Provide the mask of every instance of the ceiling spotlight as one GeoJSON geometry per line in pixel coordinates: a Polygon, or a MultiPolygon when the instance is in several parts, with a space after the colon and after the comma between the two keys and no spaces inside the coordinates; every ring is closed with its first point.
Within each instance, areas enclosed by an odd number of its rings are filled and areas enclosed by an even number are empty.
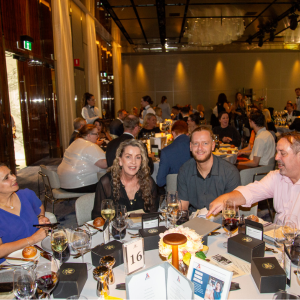
{"type": "Polygon", "coordinates": [[[264,40],[264,35],[260,35],[259,38],[258,46],[261,47],[262,47],[264,42],[263,38],[264,40]]]}
{"type": "Polygon", "coordinates": [[[271,29],[273,30],[270,30],[270,34],[269,41],[272,42],[274,41],[275,37],[275,29],[271,29]]]}
{"type": "Polygon", "coordinates": [[[295,14],[293,14],[289,16],[290,22],[290,28],[291,30],[295,30],[297,27],[298,23],[297,19],[299,15],[295,14]]]}

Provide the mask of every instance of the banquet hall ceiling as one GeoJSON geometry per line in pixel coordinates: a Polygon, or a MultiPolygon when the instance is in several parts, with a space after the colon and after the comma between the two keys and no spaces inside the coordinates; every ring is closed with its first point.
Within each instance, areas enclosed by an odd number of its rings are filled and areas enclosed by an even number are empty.
{"type": "Polygon", "coordinates": [[[300,0],[295,1],[283,0],[229,0],[225,1],[219,0],[103,0],[99,2],[98,9],[104,9],[109,13],[123,33],[123,39],[126,39],[137,52],[150,51],[150,49],[164,51],[166,50],[166,46],[177,51],[188,50],[197,51],[204,50],[227,51],[238,51],[258,48],[259,36],[264,33],[263,41],[265,49],[283,49],[284,33],[289,26],[289,20],[288,16],[294,11],[298,15],[300,6],[300,0]],[[184,34],[189,21],[214,18],[219,19],[229,18],[230,17],[242,18],[245,26],[245,30],[242,36],[230,44],[208,47],[203,47],[188,45],[188,38],[184,34]],[[268,24],[273,26],[275,35],[274,41],[269,41],[270,36],[267,27],[268,24]],[[237,15],[232,15],[234,11],[237,15]]]}

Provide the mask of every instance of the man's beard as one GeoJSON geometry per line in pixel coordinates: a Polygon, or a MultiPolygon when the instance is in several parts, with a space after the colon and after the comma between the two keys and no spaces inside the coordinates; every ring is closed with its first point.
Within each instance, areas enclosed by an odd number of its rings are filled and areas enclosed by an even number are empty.
{"type": "Polygon", "coordinates": [[[193,155],[194,158],[197,163],[203,163],[207,161],[211,158],[212,154],[212,152],[211,152],[209,153],[205,156],[205,157],[200,160],[199,160],[193,155]]]}

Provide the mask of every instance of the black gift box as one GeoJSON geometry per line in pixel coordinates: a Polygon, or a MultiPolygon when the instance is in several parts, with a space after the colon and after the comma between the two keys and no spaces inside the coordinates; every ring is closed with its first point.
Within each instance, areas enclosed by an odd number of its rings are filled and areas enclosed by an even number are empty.
{"type": "Polygon", "coordinates": [[[265,247],[265,242],[246,235],[242,233],[239,234],[228,239],[228,245],[227,249],[229,253],[236,256],[249,262],[251,262],[252,258],[255,257],[264,257],[265,247]]]}
{"type": "Polygon", "coordinates": [[[116,240],[115,240],[105,244],[96,246],[96,247],[91,250],[92,261],[92,265],[96,267],[100,265],[100,259],[104,256],[109,255],[114,257],[116,261],[114,267],[116,267],[122,264],[123,264],[123,256],[122,243],[116,240]]]}
{"type": "Polygon", "coordinates": [[[64,299],[70,296],[75,295],[80,295],[83,288],[87,280],[87,267],[86,263],[63,263],[59,271],[59,281],[57,285],[53,291],[53,298],[60,298],[64,299]]]}
{"type": "Polygon", "coordinates": [[[145,229],[139,229],[139,235],[144,238],[144,250],[146,251],[156,249],[158,249],[159,240],[160,240],[159,234],[164,232],[168,229],[164,226],[160,226],[160,227],[149,228],[145,229]]]}
{"type": "Polygon", "coordinates": [[[286,274],[279,264],[275,257],[266,257],[264,258],[253,258],[251,264],[251,274],[255,282],[260,293],[274,293],[280,290],[286,290],[286,274]]]}

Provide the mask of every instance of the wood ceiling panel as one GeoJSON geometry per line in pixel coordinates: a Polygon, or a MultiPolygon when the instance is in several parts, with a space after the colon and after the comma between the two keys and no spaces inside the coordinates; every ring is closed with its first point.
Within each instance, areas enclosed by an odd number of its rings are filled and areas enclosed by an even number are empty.
{"type": "Polygon", "coordinates": [[[146,35],[147,39],[150,38],[155,38],[159,37],[159,30],[158,23],[157,19],[141,19],[141,21],[144,31],[146,35]]]}
{"type": "Polygon", "coordinates": [[[135,5],[155,5],[156,3],[156,1],[154,0],[134,0],[135,5]]]}
{"type": "Polygon", "coordinates": [[[165,14],[166,18],[173,17],[171,16],[169,15],[171,14],[178,14],[179,12],[181,18],[182,17],[184,16],[185,6],[166,6],[165,9],[165,14]]]}
{"type": "Polygon", "coordinates": [[[152,18],[157,20],[157,11],[155,6],[151,7],[136,7],[137,9],[138,14],[141,19],[144,18],[152,18]]]}
{"type": "Polygon", "coordinates": [[[122,23],[125,29],[132,39],[136,38],[141,39],[143,38],[143,35],[139,24],[137,20],[138,19],[133,19],[135,20],[123,20],[122,23]]]}
{"type": "Polygon", "coordinates": [[[121,6],[125,5],[123,6],[131,5],[131,4],[130,0],[108,0],[109,4],[112,6],[121,6]]]}
{"type": "Polygon", "coordinates": [[[179,37],[181,30],[182,22],[183,18],[168,18],[166,21],[166,37],[168,38],[179,37]]]}
{"type": "Polygon", "coordinates": [[[126,7],[122,8],[113,8],[113,9],[117,16],[120,20],[127,19],[135,19],[136,17],[135,13],[132,7],[126,7]]]}

